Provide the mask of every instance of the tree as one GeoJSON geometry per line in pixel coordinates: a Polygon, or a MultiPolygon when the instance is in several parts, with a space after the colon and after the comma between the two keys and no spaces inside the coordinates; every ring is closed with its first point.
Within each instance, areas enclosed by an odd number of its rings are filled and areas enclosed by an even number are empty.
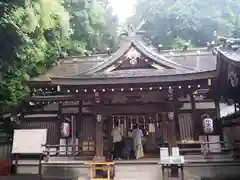
{"type": "Polygon", "coordinates": [[[69,15],[61,4],[59,0],[50,0],[52,1],[44,0],[11,0],[13,1],[0,0],[0,7],[2,15],[0,18],[0,43],[5,45],[0,48],[0,61],[1,67],[0,71],[2,75],[0,85],[0,104],[16,103],[25,96],[28,90],[26,86],[26,81],[30,78],[38,75],[44,73],[47,69],[51,67],[59,53],[59,42],[68,37],[69,23],[69,15]]]}
{"type": "Polygon", "coordinates": [[[136,7],[136,11],[133,17],[129,18],[129,23],[132,23],[136,24],[140,22],[141,18],[145,18],[148,22],[142,27],[146,32],[144,38],[150,40],[152,44],[156,46],[160,43],[164,45],[165,48],[172,48],[172,44],[177,40],[181,39],[185,41],[190,41],[192,45],[197,46],[205,46],[207,41],[212,41],[216,39],[216,34],[222,36],[229,36],[234,28],[235,19],[235,15],[240,11],[240,7],[236,0],[228,1],[230,0],[210,0],[206,1],[194,0],[138,0],[136,7]]]}
{"type": "Polygon", "coordinates": [[[105,51],[106,47],[116,48],[115,47],[117,43],[116,36],[117,38],[116,31],[118,21],[116,17],[112,15],[112,11],[107,0],[74,0],[76,1],[68,0],[64,0],[64,5],[70,14],[70,24],[73,31],[70,41],[71,46],[67,48],[68,53],[72,55],[82,53],[85,48],[89,51],[94,51],[101,52],[105,51]]]}
{"type": "Polygon", "coordinates": [[[116,35],[117,19],[112,14],[111,8],[107,0],[20,0],[0,0],[0,43],[5,45],[0,48],[0,105],[12,104],[17,103],[28,94],[28,90],[26,83],[29,79],[44,73],[56,64],[58,57],[65,55],[78,55],[83,54],[85,50],[90,51],[96,50],[98,52],[104,52],[107,46],[115,49],[117,41],[116,35]]]}
{"type": "Polygon", "coordinates": [[[232,34],[234,38],[240,38],[240,17],[239,19],[240,15],[238,14],[237,13],[236,18],[233,31],[232,34]]]}

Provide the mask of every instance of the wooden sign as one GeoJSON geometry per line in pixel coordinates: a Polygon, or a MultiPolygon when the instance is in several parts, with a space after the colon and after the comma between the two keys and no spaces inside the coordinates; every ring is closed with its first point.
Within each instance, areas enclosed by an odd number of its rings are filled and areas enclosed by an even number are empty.
{"type": "Polygon", "coordinates": [[[47,129],[20,129],[18,130],[14,130],[13,144],[12,147],[12,154],[42,154],[45,148],[41,145],[45,145],[47,140],[47,129]]]}
{"type": "Polygon", "coordinates": [[[170,164],[184,164],[184,156],[171,156],[170,159],[170,164]]]}
{"type": "Polygon", "coordinates": [[[179,147],[172,147],[172,156],[180,156],[179,149],[179,147]]]}
{"type": "Polygon", "coordinates": [[[160,163],[163,164],[170,164],[169,151],[169,149],[167,148],[160,148],[160,163]]]}
{"type": "Polygon", "coordinates": [[[169,152],[168,148],[160,148],[160,158],[163,159],[164,158],[169,157],[169,152]]]}

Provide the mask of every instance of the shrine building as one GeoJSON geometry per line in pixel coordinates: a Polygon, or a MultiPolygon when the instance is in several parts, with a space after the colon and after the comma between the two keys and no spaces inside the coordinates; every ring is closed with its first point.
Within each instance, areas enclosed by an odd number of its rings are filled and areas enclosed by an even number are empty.
{"type": "Polygon", "coordinates": [[[213,98],[217,101],[221,100],[227,104],[232,105],[231,110],[225,113],[224,117],[218,120],[222,122],[223,140],[226,142],[230,142],[231,146],[230,148],[233,148],[233,153],[235,157],[239,157],[240,147],[240,138],[239,134],[240,126],[240,114],[239,110],[240,96],[239,90],[240,90],[240,49],[240,39],[220,37],[220,39],[222,46],[218,48],[217,59],[217,75],[212,87],[209,93],[209,97],[213,98]],[[221,85],[221,88],[218,86],[221,85]]]}
{"type": "MultiPolygon", "coordinates": [[[[210,99],[206,96],[211,88],[216,78],[216,54],[214,50],[214,43],[208,43],[209,47],[199,48],[188,48],[169,50],[163,50],[161,44],[158,50],[148,46],[134,36],[123,42],[118,50],[112,54],[109,50],[106,54],[87,55],[79,57],[68,57],[57,60],[55,66],[46,73],[29,81],[28,85],[31,90],[31,96],[27,97],[22,106],[20,119],[21,121],[20,128],[27,129],[47,129],[47,144],[51,146],[52,150],[60,151],[59,155],[72,155],[81,157],[85,156],[90,157],[106,155],[112,148],[111,132],[114,126],[115,122],[119,122],[121,130],[124,136],[137,122],[141,127],[147,140],[144,146],[145,154],[159,154],[159,146],[166,144],[174,145],[178,144],[180,148],[183,143],[199,141],[204,134],[201,116],[206,113],[212,118],[216,118],[219,113],[219,102],[215,99],[210,99]],[[73,148],[72,144],[77,146],[74,152],[66,151],[73,148]],[[61,130],[63,126],[68,131],[61,130]]],[[[214,130],[212,134],[218,142],[222,137],[222,131],[218,123],[214,123],[214,130]]]]}

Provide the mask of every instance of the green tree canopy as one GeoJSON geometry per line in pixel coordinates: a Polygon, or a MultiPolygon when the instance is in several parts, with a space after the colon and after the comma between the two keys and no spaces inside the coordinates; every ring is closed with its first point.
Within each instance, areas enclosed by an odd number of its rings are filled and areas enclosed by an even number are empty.
{"type": "Polygon", "coordinates": [[[118,23],[118,21],[116,17],[112,15],[112,11],[107,0],[74,0],[76,1],[68,0],[64,0],[64,5],[70,14],[70,24],[73,31],[70,42],[71,46],[68,47],[67,51],[71,54],[78,54],[82,50],[86,49],[90,51],[94,51],[101,52],[105,51],[106,47],[110,47],[114,49],[117,43],[116,34],[116,30],[118,23]]]}
{"type": "Polygon", "coordinates": [[[156,46],[161,43],[166,48],[171,48],[177,41],[178,45],[180,39],[184,42],[190,40],[191,43],[196,46],[205,46],[207,41],[215,40],[216,35],[225,36],[231,36],[236,26],[236,18],[239,14],[240,10],[240,3],[236,0],[208,0],[206,1],[196,0],[139,0],[136,6],[136,12],[133,17],[129,18],[129,23],[138,23],[144,18],[147,22],[142,29],[146,31],[145,35],[145,39],[146,39],[156,46]]]}
{"type": "Polygon", "coordinates": [[[0,0],[0,44],[2,44],[0,51],[0,105],[15,103],[24,98],[28,91],[26,83],[30,78],[44,73],[54,65],[59,56],[67,53],[69,55],[77,55],[82,54],[85,50],[92,51],[94,48],[97,51],[104,51],[106,47],[112,47],[116,46],[116,35],[117,21],[116,17],[112,16],[111,9],[107,1],[85,0],[0,0]]]}
{"type": "Polygon", "coordinates": [[[19,99],[23,98],[27,89],[25,85],[26,81],[31,77],[36,76],[46,71],[52,65],[59,53],[58,46],[58,42],[67,37],[69,28],[69,15],[68,13],[61,4],[59,0],[50,0],[52,1],[44,0],[14,0],[10,1],[1,1],[0,6],[2,15],[0,18],[0,44],[2,44],[0,51],[1,77],[1,84],[0,82],[1,93],[0,104],[11,103],[16,103],[19,99]]]}

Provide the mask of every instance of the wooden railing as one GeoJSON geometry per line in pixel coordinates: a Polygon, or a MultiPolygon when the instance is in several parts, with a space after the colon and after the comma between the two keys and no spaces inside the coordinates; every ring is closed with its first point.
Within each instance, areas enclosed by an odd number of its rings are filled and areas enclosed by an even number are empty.
{"type": "MultiPolygon", "coordinates": [[[[208,142],[204,142],[198,141],[200,142],[195,142],[179,143],[179,142],[176,144],[181,145],[198,145],[201,147],[199,148],[183,148],[185,147],[179,148],[180,153],[188,153],[186,152],[193,153],[197,153],[205,155],[209,155],[207,154],[211,153],[211,150],[219,150],[219,153],[226,152],[232,152],[233,154],[233,156],[237,156],[236,154],[240,153],[240,141],[233,141],[232,143],[224,141],[208,142]],[[210,147],[208,146],[212,144],[219,144],[222,146],[218,147],[214,148],[215,147],[210,147]],[[227,145],[228,147],[225,146],[227,145]]],[[[213,153],[215,153],[214,151],[213,153]]]]}
{"type": "Polygon", "coordinates": [[[44,154],[48,157],[55,156],[74,156],[80,154],[82,151],[82,146],[78,145],[50,145],[44,144],[46,145],[41,145],[46,148],[45,149],[43,153],[44,154]],[[66,148],[63,150],[61,150],[61,148],[66,148]]]}
{"type": "Polygon", "coordinates": [[[224,147],[225,144],[229,144],[229,143],[224,141],[208,142],[204,142],[200,141],[198,142],[192,142],[176,143],[179,145],[183,145],[181,146],[187,145],[185,146],[190,145],[198,145],[202,147],[198,148],[180,148],[180,152],[199,152],[199,151],[203,153],[203,154],[209,151],[214,150],[226,151],[230,151],[233,149],[231,148],[224,147]],[[213,144],[219,144],[222,146],[220,147],[215,147],[217,148],[210,147],[208,146],[213,144]]]}

